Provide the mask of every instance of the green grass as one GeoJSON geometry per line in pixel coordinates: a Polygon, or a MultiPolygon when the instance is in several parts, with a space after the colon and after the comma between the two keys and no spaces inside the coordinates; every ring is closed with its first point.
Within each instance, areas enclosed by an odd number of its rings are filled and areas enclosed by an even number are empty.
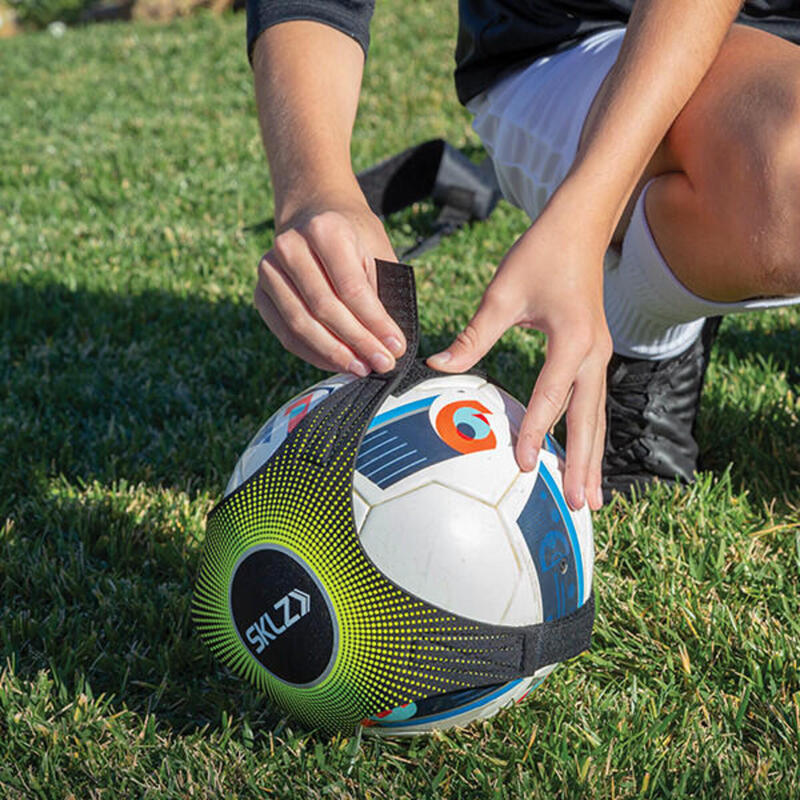
{"type": "MultiPolygon", "coordinates": [[[[700,435],[707,472],[691,490],[653,489],[635,504],[617,502],[596,516],[598,618],[593,651],[553,674],[524,704],[481,726],[409,742],[325,737],[285,722],[247,685],[215,663],[192,630],[188,608],[204,535],[204,521],[249,435],[280,401],[319,377],[316,371],[282,352],[250,306],[254,267],[272,239],[270,188],[256,126],[242,16],[201,16],[163,28],[123,24],[71,30],[61,39],[34,33],[3,43],[0,64],[0,675],[0,795],[5,798],[191,797],[364,798],[622,798],[641,797],[800,798],[800,602],[797,597],[800,568],[800,314],[787,310],[726,320],[710,368],[700,435]]],[[[450,86],[455,16],[438,3],[380,4],[353,149],[358,168],[425,138],[442,135],[463,149],[478,144],[450,86]]],[[[417,264],[424,350],[431,353],[466,322],[493,267],[526,223],[520,213],[503,204],[491,220],[458,233],[417,264]]],[[[544,356],[541,337],[512,330],[491,353],[487,367],[522,398],[544,356]]],[[[391,235],[398,246],[412,241],[431,213],[424,206],[391,220],[391,235]]]]}

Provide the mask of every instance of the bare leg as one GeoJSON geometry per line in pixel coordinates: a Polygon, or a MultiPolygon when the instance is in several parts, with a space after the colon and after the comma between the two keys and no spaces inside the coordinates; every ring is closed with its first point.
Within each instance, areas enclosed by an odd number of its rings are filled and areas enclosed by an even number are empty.
{"type": "Polygon", "coordinates": [[[695,294],[711,300],[732,301],[758,296],[800,294],[800,155],[800,47],[763,32],[741,26],[734,26],[706,77],[674,123],[647,168],[613,239],[619,245],[641,186],[655,177],[646,197],[647,219],[658,247],[676,277],[695,294]]]}
{"type": "MultiPolygon", "coordinates": [[[[614,236],[616,246],[643,231],[641,220],[625,234],[642,188],[649,183],[645,203],[647,228],[673,275],[696,297],[726,303],[757,297],[800,295],[800,81],[800,47],[753,29],[734,25],[707,75],[677,118],[648,165],[614,236]]],[[[703,379],[716,323],[682,325],[688,335],[705,334],[677,356],[614,356],[608,371],[607,437],[604,461],[604,495],[608,499],[614,490],[627,494],[633,485],[644,485],[656,478],[690,482],[697,465],[697,446],[693,433],[703,379]]],[[[669,304],[667,286],[657,293],[659,302],[669,304]]],[[[654,340],[657,349],[665,347],[666,336],[654,340]]],[[[643,341],[634,340],[640,352],[643,341]]],[[[612,296],[625,299],[624,291],[612,296]]]]}

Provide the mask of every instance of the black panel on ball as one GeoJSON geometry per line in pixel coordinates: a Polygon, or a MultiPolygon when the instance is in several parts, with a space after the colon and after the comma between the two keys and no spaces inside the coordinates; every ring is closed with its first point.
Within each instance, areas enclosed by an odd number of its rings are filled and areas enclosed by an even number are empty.
{"type": "Polygon", "coordinates": [[[244,644],[261,665],[279,679],[294,685],[313,684],[326,674],[334,653],[336,633],[328,603],[317,583],[302,564],[285,550],[262,546],[247,553],[237,565],[230,586],[231,611],[238,632],[244,644]]]}

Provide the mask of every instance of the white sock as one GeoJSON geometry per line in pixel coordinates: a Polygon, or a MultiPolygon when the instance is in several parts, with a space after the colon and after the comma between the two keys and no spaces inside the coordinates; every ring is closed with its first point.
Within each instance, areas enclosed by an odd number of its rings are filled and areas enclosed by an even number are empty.
{"type": "Polygon", "coordinates": [[[800,303],[800,296],[788,297],[754,298],[732,302],[720,302],[707,300],[691,292],[676,278],[661,254],[651,233],[644,208],[649,182],[641,192],[623,241],[621,256],[610,250],[606,257],[604,279],[604,301],[607,320],[614,344],[614,351],[624,356],[653,360],[671,358],[685,351],[699,336],[706,317],[800,303]]]}
{"type": "Polygon", "coordinates": [[[707,311],[704,300],[687,290],[672,273],[662,256],[653,238],[645,215],[644,204],[645,196],[650,184],[646,184],[638,199],[622,244],[622,253],[617,265],[607,263],[604,279],[604,301],[607,320],[614,344],[614,351],[624,356],[655,360],[673,357],[686,350],[699,337],[707,311]]]}

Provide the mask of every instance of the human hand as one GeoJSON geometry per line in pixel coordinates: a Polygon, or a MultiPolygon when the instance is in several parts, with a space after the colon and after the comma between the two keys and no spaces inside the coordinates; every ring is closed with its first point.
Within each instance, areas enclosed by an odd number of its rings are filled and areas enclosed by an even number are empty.
{"type": "Polygon", "coordinates": [[[273,247],[260,260],[254,298],[260,316],[286,349],[319,368],[365,376],[372,370],[382,372],[391,371],[406,345],[402,331],[385,310],[377,295],[375,257],[395,261],[395,256],[381,222],[364,203],[317,202],[313,206],[301,208],[280,226],[273,247]]]}
{"type": "Polygon", "coordinates": [[[472,367],[510,326],[519,325],[543,331],[547,336],[546,360],[535,384],[518,437],[516,456],[522,470],[533,470],[545,435],[566,410],[568,435],[564,487],[567,500],[573,509],[581,508],[586,500],[593,511],[602,506],[601,467],[605,436],[606,367],[613,349],[603,310],[602,265],[606,244],[601,237],[573,236],[574,220],[548,208],[508,252],[489,285],[472,320],[446,350],[428,359],[429,366],[447,372],[460,372],[472,367]]]}

